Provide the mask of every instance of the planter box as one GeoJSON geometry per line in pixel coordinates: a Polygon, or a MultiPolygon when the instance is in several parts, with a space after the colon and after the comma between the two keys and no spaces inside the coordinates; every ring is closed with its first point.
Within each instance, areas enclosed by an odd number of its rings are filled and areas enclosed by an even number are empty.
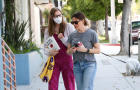
{"type": "Polygon", "coordinates": [[[42,62],[43,64],[43,59],[40,54],[36,51],[34,51],[29,53],[23,54],[15,54],[16,68],[16,84],[19,85],[30,85],[31,81],[35,75],[36,74],[40,74],[36,72],[40,69],[42,62]]]}

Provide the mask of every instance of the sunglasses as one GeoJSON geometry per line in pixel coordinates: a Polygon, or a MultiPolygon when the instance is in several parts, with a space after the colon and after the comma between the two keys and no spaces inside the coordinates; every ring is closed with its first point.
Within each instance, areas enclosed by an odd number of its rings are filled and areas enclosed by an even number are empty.
{"type": "Polygon", "coordinates": [[[80,22],[78,21],[71,21],[71,24],[78,24],[80,22]]]}

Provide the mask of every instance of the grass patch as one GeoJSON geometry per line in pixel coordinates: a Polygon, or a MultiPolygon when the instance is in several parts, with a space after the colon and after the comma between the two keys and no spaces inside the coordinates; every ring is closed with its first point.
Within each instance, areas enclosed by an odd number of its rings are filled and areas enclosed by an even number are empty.
{"type": "Polygon", "coordinates": [[[109,43],[109,40],[107,40],[106,41],[105,36],[99,36],[99,42],[102,43],[109,43]]]}

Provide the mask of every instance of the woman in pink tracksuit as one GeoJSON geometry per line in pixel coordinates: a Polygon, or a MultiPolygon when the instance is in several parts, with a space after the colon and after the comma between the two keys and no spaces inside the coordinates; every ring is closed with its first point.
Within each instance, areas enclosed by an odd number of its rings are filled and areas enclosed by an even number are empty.
{"type": "Polygon", "coordinates": [[[70,23],[66,23],[63,18],[61,11],[57,8],[52,8],[50,12],[49,23],[48,28],[45,32],[44,38],[44,48],[45,46],[46,46],[46,42],[45,42],[48,37],[53,36],[60,47],[60,50],[54,50],[48,51],[45,47],[44,50],[45,48],[45,54],[50,56],[54,56],[55,60],[55,64],[51,80],[49,82],[49,90],[58,90],[58,86],[59,80],[60,72],[62,72],[62,76],[64,81],[65,89],[68,90],[75,90],[75,83],[73,71],[73,65],[72,56],[71,56],[66,53],[67,47],[66,48],[67,44],[67,40],[70,33],[71,34],[75,29],[70,23]]]}

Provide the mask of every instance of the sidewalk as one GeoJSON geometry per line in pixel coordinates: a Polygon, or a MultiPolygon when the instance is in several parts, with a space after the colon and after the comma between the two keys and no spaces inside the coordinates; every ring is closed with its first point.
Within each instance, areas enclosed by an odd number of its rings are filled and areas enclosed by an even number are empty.
{"type": "MultiPolygon", "coordinates": [[[[123,63],[114,59],[109,57],[102,54],[98,54],[100,55],[96,55],[97,63],[97,72],[94,85],[94,90],[140,90],[140,76],[133,76],[135,77],[129,76],[124,76],[120,73],[122,73],[126,72],[125,67],[125,63],[123,63]]],[[[38,72],[34,77],[30,86],[17,86],[17,90],[48,90],[48,86],[47,83],[43,83],[39,78],[38,75],[40,72],[39,70],[38,72]]],[[[110,55],[114,55],[118,53],[120,49],[121,48],[117,45],[118,46],[102,45],[101,46],[101,51],[105,53],[110,55]]],[[[137,55],[133,55],[129,58],[128,56],[113,56],[114,58],[118,58],[123,60],[134,59],[138,59],[138,57],[137,55]]],[[[59,90],[65,90],[63,83],[62,75],[61,77],[60,75],[59,86],[59,90]]],[[[137,54],[137,46],[134,46],[132,52],[133,54],[137,54]]]]}
{"type": "MultiPolygon", "coordinates": [[[[129,59],[138,59],[138,56],[137,55],[133,55],[129,58],[128,56],[111,56],[114,57],[114,58],[111,58],[107,56],[100,54],[101,55],[96,55],[98,66],[97,65],[97,69],[98,67],[95,81],[95,90],[140,90],[140,76],[123,76],[122,73],[126,72],[125,65],[125,63],[118,61],[115,59],[113,59],[115,58],[123,60],[126,61],[129,59]]],[[[115,55],[119,53],[120,48],[119,46],[115,46],[101,45],[101,51],[107,54],[115,55]]],[[[132,52],[133,54],[137,54],[139,52],[137,52],[138,47],[136,46],[132,46],[132,52]]]]}

